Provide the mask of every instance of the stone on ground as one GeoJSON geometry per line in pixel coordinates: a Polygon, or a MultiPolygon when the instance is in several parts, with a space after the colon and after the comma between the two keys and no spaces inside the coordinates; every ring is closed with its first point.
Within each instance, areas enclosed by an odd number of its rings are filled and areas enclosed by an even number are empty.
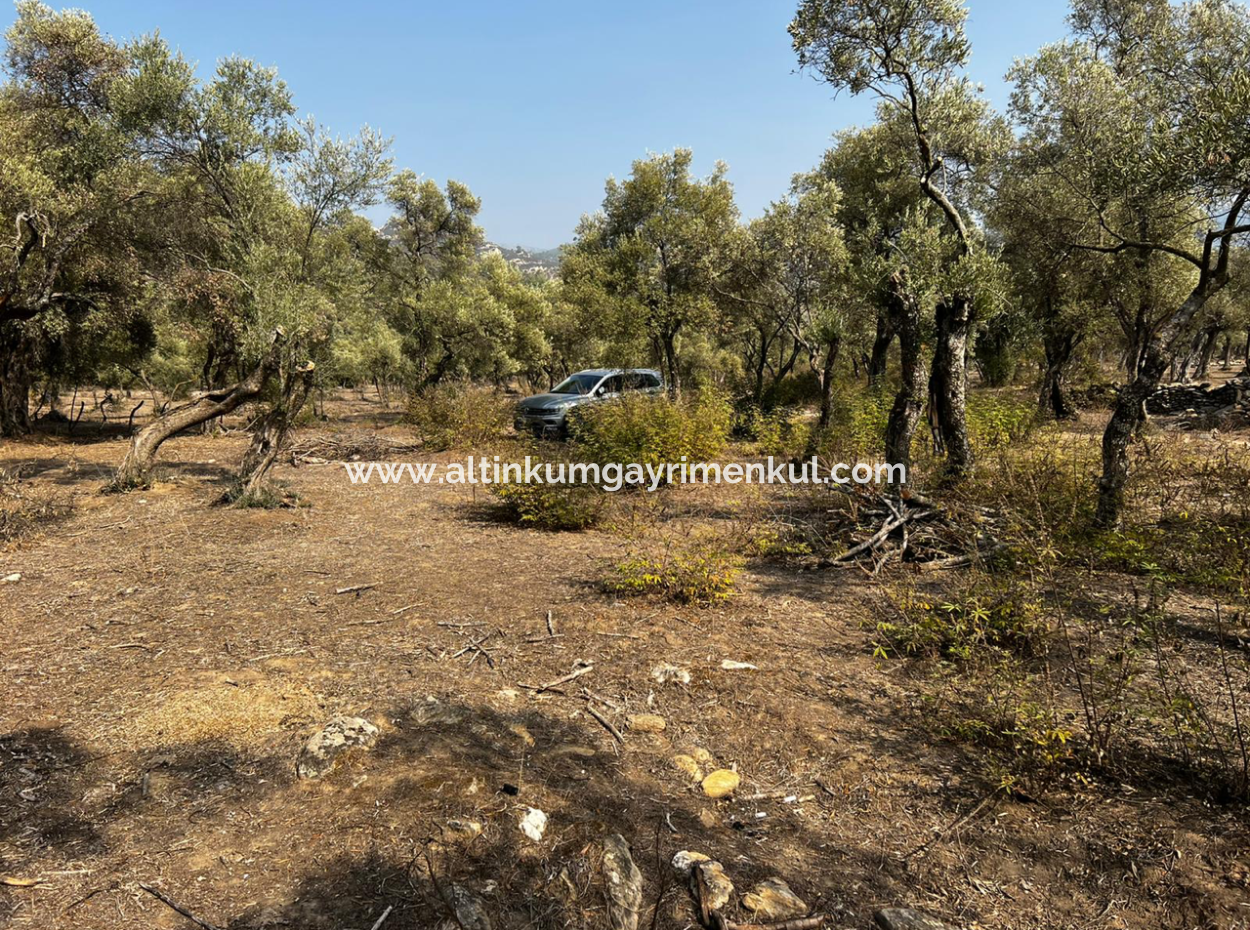
{"type": "Polygon", "coordinates": [[[340,716],[332,719],[326,726],[311,737],[304,746],[297,764],[297,775],[302,778],[318,778],[331,770],[342,753],[354,747],[368,748],[376,739],[379,731],[371,722],[359,717],[340,716]]]}
{"type": "Polygon", "coordinates": [[[447,903],[455,915],[456,921],[459,926],[456,930],[492,930],[492,925],[481,900],[470,890],[460,885],[453,884],[447,892],[447,903]]]}
{"type": "Polygon", "coordinates": [[[703,887],[703,900],[707,905],[709,910],[722,910],[728,905],[734,895],[734,886],[725,873],[722,864],[713,861],[695,863],[690,873],[691,893],[697,903],[700,899],[700,883],[703,887]]]}
{"type": "Polygon", "coordinates": [[[738,787],[740,783],[740,778],[739,774],[730,770],[722,769],[713,772],[706,776],[702,783],[702,788],[705,795],[710,798],[725,798],[732,794],[738,787]]]}
{"type": "Polygon", "coordinates": [[[878,911],[874,914],[874,921],[881,930],[953,930],[946,923],[909,908],[886,908],[878,911]]]}
{"type": "Polygon", "coordinates": [[[698,852],[686,850],[683,850],[676,853],[671,860],[671,865],[675,870],[683,875],[688,876],[692,868],[698,863],[710,861],[710,857],[698,852]]]}
{"type": "Polygon", "coordinates": [[[539,842],[542,838],[547,824],[547,815],[542,811],[536,808],[529,808],[520,821],[520,829],[528,838],[535,842],[539,842]]]}
{"type": "Polygon", "coordinates": [[[660,733],[666,729],[666,722],[663,717],[655,714],[640,714],[630,716],[627,720],[629,730],[648,733],[660,733]]]}
{"type": "Polygon", "coordinates": [[[642,902],[642,875],[632,859],[628,844],[620,834],[611,834],[603,840],[603,869],[607,893],[609,923],[613,930],[636,930],[642,902]]]}
{"type": "Polygon", "coordinates": [[[807,904],[791,890],[785,881],[779,878],[770,878],[755,886],[752,891],[743,896],[743,905],[758,918],[770,921],[782,921],[805,916],[808,910],[807,904]]]}

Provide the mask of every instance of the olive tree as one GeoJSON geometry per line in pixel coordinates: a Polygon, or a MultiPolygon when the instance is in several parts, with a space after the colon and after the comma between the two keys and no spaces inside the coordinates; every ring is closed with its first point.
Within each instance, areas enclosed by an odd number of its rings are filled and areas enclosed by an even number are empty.
{"type": "Polygon", "coordinates": [[[873,3],[856,3],[845,0],[802,0],[789,29],[801,66],[813,71],[838,91],[872,94],[879,102],[878,118],[902,127],[910,148],[911,176],[925,198],[939,211],[952,244],[941,262],[946,285],[935,293],[934,348],[929,397],[936,441],[946,451],[948,473],[959,477],[973,464],[966,423],[967,345],[979,298],[974,289],[984,270],[984,247],[974,220],[986,170],[1007,145],[1010,135],[968,79],[959,75],[970,54],[964,28],[967,10],[956,0],[885,0],[873,3]]]}
{"type": "Polygon", "coordinates": [[[634,161],[630,177],[623,181],[607,180],[602,213],[584,220],[568,257],[584,284],[592,283],[607,297],[625,329],[641,327],[663,367],[671,395],[678,396],[681,390],[680,340],[685,333],[711,323],[717,316],[714,282],[723,265],[725,252],[736,225],[738,214],[724,164],[718,163],[708,178],[696,178],[691,173],[692,152],[685,148],[634,161]]]}
{"type": "Polygon", "coordinates": [[[1244,114],[1250,111],[1250,16],[1245,7],[1219,0],[1201,0],[1178,7],[1161,0],[1119,0],[1113,3],[1078,0],[1071,18],[1075,34],[1071,40],[1051,45],[1016,68],[1013,112],[1038,171],[1069,193],[1075,222],[1061,224],[1072,248],[1179,269],[1187,286],[1166,304],[1144,341],[1129,383],[1121,390],[1104,435],[1096,523],[1109,528],[1120,521],[1129,466],[1129,443],[1144,421],[1144,401],[1157,387],[1196,316],[1230,282],[1233,245],[1250,230],[1246,209],[1250,194],[1250,136],[1244,114]]]}

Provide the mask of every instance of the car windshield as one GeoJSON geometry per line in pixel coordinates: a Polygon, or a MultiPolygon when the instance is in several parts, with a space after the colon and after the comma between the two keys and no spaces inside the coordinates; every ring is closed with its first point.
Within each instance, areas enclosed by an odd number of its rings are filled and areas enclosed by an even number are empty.
{"type": "Polygon", "coordinates": [[[602,376],[590,374],[581,373],[572,375],[552,389],[552,393],[584,395],[591,392],[602,376]]]}

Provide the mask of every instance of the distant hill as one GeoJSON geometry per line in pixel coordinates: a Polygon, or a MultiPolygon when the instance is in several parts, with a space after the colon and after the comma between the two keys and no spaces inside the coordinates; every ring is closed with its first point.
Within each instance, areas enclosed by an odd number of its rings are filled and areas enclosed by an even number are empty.
{"type": "Polygon", "coordinates": [[[531,250],[520,246],[512,247],[503,246],[487,241],[482,244],[478,251],[479,256],[492,252],[497,252],[507,261],[522,271],[537,273],[549,278],[554,277],[558,270],[560,254],[558,248],[542,250],[531,250]]]}

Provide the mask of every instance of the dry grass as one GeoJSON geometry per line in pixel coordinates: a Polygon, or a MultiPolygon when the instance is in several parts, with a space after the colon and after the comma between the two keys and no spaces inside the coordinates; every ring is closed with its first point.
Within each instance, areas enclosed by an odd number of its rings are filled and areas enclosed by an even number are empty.
{"type": "Polygon", "coordinates": [[[153,694],[148,705],[124,724],[124,740],[136,749],[207,742],[221,742],[241,749],[317,719],[320,713],[318,698],[305,686],[284,678],[269,679],[221,676],[218,682],[153,694]]]}

